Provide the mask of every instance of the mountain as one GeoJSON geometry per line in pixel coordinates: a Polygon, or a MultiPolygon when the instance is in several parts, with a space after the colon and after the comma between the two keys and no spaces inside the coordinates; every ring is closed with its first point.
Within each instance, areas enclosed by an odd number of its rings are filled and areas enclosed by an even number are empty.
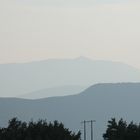
{"type": "Polygon", "coordinates": [[[61,87],[57,87],[44,89],[37,91],[22,95],[19,96],[19,98],[32,99],[46,98],[47,97],[60,96],[61,93],[61,96],[72,95],[77,94],[81,92],[85,89],[85,87],[79,86],[63,86],[61,87]]]}
{"type": "Polygon", "coordinates": [[[89,120],[94,119],[97,121],[94,125],[94,136],[96,140],[100,140],[105,129],[108,121],[111,117],[115,117],[120,119],[121,117],[128,121],[134,120],[134,122],[140,122],[140,114],[139,110],[140,102],[139,103],[140,97],[140,83],[123,83],[113,84],[97,84],[90,87],[81,93],[76,95],[67,96],[61,97],[54,97],[42,99],[35,100],[31,100],[12,98],[0,98],[0,126],[6,125],[6,122],[11,118],[15,116],[22,120],[29,121],[32,117],[35,121],[40,118],[44,118],[49,121],[54,120],[58,120],[64,122],[65,126],[75,131],[79,129],[83,132],[83,127],[80,122],[84,120],[89,120]]]}
{"type": "Polygon", "coordinates": [[[128,65],[121,63],[117,62],[103,61],[92,60],[84,57],[78,57],[80,58],[72,59],[51,59],[44,61],[33,62],[29,63],[13,64],[0,64],[0,96],[3,97],[15,96],[18,97],[25,94],[38,91],[43,89],[50,88],[65,86],[73,85],[77,85],[87,87],[93,84],[100,83],[124,82],[139,82],[140,80],[140,70],[128,65]]]}

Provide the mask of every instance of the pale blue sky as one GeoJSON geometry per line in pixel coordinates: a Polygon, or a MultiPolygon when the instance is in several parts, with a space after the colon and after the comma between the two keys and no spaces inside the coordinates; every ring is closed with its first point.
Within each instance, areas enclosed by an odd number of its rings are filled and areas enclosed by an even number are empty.
{"type": "Polygon", "coordinates": [[[80,56],[86,56],[95,59],[100,59],[118,61],[124,62],[137,67],[140,68],[140,62],[139,64],[140,56],[139,54],[140,50],[140,38],[139,40],[140,32],[140,3],[136,1],[135,2],[127,1],[116,2],[116,0],[110,2],[108,1],[103,1],[98,3],[90,0],[86,1],[73,0],[69,2],[68,0],[64,2],[63,0],[60,1],[56,0],[52,1],[52,0],[45,2],[45,0],[36,0],[36,2],[32,0],[29,1],[25,0],[22,4],[20,1],[12,0],[0,0],[0,16],[1,20],[0,25],[0,63],[21,62],[25,62],[44,59],[53,58],[72,58],[80,56]]]}

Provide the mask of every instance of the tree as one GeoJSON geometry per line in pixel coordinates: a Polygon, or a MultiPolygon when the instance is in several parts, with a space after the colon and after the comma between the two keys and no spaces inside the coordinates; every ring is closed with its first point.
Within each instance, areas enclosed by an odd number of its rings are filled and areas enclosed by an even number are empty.
{"type": "Polygon", "coordinates": [[[28,123],[19,121],[17,118],[14,118],[10,120],[8,126],[5,128],[0,128],[0,140],[80,140],[80,137],[81,135],[79,131],[77,134],[64,127],[64,125],[63,124],[58,122],[59,121],[55,121],[52,123],[47,123],[47,121],[45,120],[40,120],[36,122],[31,121],[31,122],[28,123]]]}
{"type": "Polygon", "coordinates": [[[109,121],[108,122],[106,133],[104,134],[103,135],[104,140],[140,140],[140,125],[135,124],[132,122],[128,124],[127,123],[127,122],[122,119],[121,119],[117,122],[115,118],[114,118],[109,121]]]}

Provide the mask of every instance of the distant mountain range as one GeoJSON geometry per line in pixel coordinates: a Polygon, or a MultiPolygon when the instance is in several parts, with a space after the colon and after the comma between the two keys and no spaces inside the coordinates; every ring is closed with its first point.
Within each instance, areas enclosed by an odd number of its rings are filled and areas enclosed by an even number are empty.
{"type": "Polygon", "coordinates": [[[65,126],[73,130],[77,130],[79,129],[84,130],[80,123],[83,120],[87,120],[94,119],[97,121],[94,125],[94,135],[97,140],[101,140],[102,134],[105,130],[108,120],[112,117],[121,118],[121,117],[129,121],[134,120],[134,122],[140,122],[140,114],[139,110],[140,102],[140,83],[119,83],[117,84],[100,84],[94,85],[83,91],[82,93],[75,95],[60,97],[54,97],[42,99],[35,100],[31,100],[12,98],[0,98],[0,124],[1,126],[5,125],[7,121],[11,118],[16,116],[20,119],[25,120],[29,120],[32,118],[35,120],[40,118],[44,118],[48,120],[48,121],[53,120],[58,120],[64,122],[65,126]]]}
{"type": "MultiPolygon", "coordinates": [[[[33,62],[29,63],[15,64],[0,64],[0,96],[3,97],[18,97],[25,94],[31,93],[45,89],[50,88],[63,87],[65,86],[76,85],[84,87],[87,87],[94,84],[98,83],[102,83],[123,82],[139,82],[140,80],[140,70],[128,65],[121,63],[117,62],[103,61],[96,61],[83,57],[78,57],[80,58],[72,59],[51,59],[44,61],[33,62]]],[[[59,94],[59,95],[63,95],[63,93],[57,93],[56,96],[59,94]]],[[[46,93],[46,97],[48,97],[47,92],[46,93]]],[[[74,92],[73,93],[77,93],[77,90],[74,92]]]]}
{"type": "Polygon", "coordinates": [[[87,88],[80,86],[63,86],[61,87],[49,88],[40,90],[38,91],[33,92],[18,96],[20,97],[18,98],[33,99],[37,99],[49,97],[58,96],[64,96],[77,94],[81,92],[85,89],[87,88]]]}

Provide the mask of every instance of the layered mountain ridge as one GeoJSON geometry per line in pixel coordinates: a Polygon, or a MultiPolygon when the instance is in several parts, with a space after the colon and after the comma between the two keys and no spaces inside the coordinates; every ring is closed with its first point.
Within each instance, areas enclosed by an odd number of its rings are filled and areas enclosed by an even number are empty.
{"type": "MultiPolygon", "coordinates": [[[[140,70],[128,65],[121,63],[117,62],[105,61],[101,61],[93,60],[82,57],[75,59],[50,59],[46,61],[41,61],[28,63],[18,64],[0,64],[0,83],[1,87],[0,89],[1,97],[18,97],[25,94],[31,93],[45,89],[52,88],[68,86],[72,85],[74,86],[79,85],[77,86],[87,87],[94,84],[98,83],[131,82],[139,82],[140,80],[140,70]]],[[[46,92],[46,97],[48,97],[47,93],[46,92]]]]}

